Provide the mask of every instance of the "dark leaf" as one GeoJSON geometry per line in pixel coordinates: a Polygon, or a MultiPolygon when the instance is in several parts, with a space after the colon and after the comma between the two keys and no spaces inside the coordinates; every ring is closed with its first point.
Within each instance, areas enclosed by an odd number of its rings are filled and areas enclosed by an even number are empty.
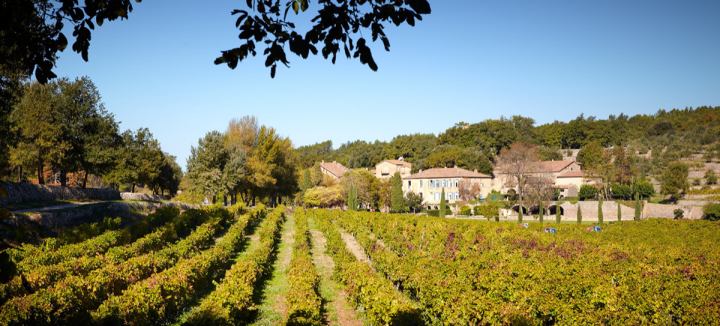
{"type": "Polygon", "coordinates": [[[277,65],[275,63],[271,68],[271,78],[273,78],[274,79],[276,72],[277,65]]]}

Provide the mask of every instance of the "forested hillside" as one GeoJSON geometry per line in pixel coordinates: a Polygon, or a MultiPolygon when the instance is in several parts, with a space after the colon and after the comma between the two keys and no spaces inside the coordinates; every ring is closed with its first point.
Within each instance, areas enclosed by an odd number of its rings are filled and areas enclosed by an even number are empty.
{"type": "Polygon", "coordinates": [[[537,126],[533,118],[516,116],[510,118],[490,119],[476,123],[457,123],[439,135],[427,134],[401,135],[388,142],[369,142],[360,140],[343,144],[334,149],[330,140],[312,145],[296,148],[303,168],[311,167],[316,161],[337,161],[350,168],[372,167],[382,160],[403,157],[406,161],[415,163],[414,170],[454,165],[487,173],[492,171],[491,160],[504,148],[509,148],[512,143],[525,142],[539,145],[542,159],[562,159],[562,149],[579,149],[592,142],[605,147],[621,145],[630,147],[631,152],[647,153],[652,150],[659,152],[665,150],[662,156],[653,154],[653,160],[644,163],[646,169],[651,172],[663,167],[666,162],[689,156],[693,153],[708,153],[707,158],[713,158],[720,148],[711,145],[717,142],[720,129],[720,107],[703,106],[695,108],[660,110],[656,114],[628,116],[623,114],[617,116],[611,115],[606,119],[599,119],[593,116],[586,117],[582,114],[569,122],[557,121],[537,126]]]}

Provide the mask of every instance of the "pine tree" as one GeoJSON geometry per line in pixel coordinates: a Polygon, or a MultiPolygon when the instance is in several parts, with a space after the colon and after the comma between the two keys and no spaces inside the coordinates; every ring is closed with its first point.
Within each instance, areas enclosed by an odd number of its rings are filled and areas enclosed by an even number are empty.
{"type": "Polygon", "coordinates": [[[402,179],[399,172],[397,172],[392,176],[391,195],[391,202],[392,210],[396,213],[400,213],[403,208],[403,200],[402,179]]]}
{"type": "Polygon", "coordinates": [[[444,218],[446,214],[446,205],[444,188],[442,188],[440,206],[439,213],[439,217],[443,217],[444,218]]]}
{"type": "Polygon", "coordinates": [[[598,220],[599,224],[603,224],[603,218],[602,203],[603,203],[602,199],[599,199],[598,210],[598,220]]]}
{"type": "Polygon", "coordinates": [[[544,222],[544,208],[542,200],[539,205],[539,220],[541,224],[544,222]]]}
{"type": "Polygon", "coordinates": [[[617,215],[618,221],[621,221],[622,217],[621,205],[619,202],[617,203],[618,209],[617,215]]]}
{"type": "Polygon", "coordinates": [[[577,207],[577,223],[580,224],[582,223],[582,216],[580,204],[578,202],[577,207]]]}
{"type": "Polygon", "coordinates": [[[556,220],[557,224],[560,224],[561,222],[561,208],[559,203],[556,203],[556,220]]]}

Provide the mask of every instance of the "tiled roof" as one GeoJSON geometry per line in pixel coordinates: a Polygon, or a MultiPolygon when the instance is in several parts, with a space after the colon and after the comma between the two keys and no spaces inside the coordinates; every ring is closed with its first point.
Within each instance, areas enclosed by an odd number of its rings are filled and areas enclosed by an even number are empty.
{"type": "Polygon", "coordinates": [[[341,177],[342,175],[350,170],[341,164],[336,162],[322,162],[320,165],[329,172],[337,177],[341,177]]]}
{"type": "Polygon", "coordinates": [[[569,189],[570,187],[570,185],[556,185],[553,187],[557,188],[562,189],[569,189]]]}
{"type": "Polygon", "coordinates": [[[426,170],[419,173],[408,176],[402,179],[424,179],[447,178],[491,178],[490,176],[481,173],[475,172],[460,168],[434,168],[426,170]]]}
{"type": "Polygon", "coordinates": [[[376,170],[370,170],[370,173],[374,175],[376,174],[376,170]]]}
{"type": "Polygon", "coordinates": [[[566,161],[560,160],[558,161],[542,161],[540,165],[540,170],[543,171],[551,173],[557,173],[561,171],[570,165],[576,162],[572,161],[566,161]]]}
{"type": "Polygon", "coordinates": [[[389,162],[395,165],[405,166],[408,167],[412,167],[412,164],[408,162],[404,161],[396,160],[385,160],[381,162],[377,164],[379,164],[383,162],[389,162]]]}
{"type": "Polygon", "coordinates": [[[557,176],[557,178],[570,178],[583,177],[584,175],[583,171],[567,171],[557,176]]]}

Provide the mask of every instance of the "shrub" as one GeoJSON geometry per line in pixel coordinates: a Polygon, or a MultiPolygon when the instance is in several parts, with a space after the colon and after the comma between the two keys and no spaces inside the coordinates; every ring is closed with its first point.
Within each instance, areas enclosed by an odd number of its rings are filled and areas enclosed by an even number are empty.
{"type": "Polygon", "coordinates": [[[428,210],[424,211],[426,212],[428,216],[440,217],[439,216],[439,210],[428,210]]]}
{"type": "Polygon", "coordinates": [[[632,196],[632,189],[629,185],[621,184],[614,184],[612,187],[612,195],[614,198],[627,200],[631,198],[632,196]]]}
{"type": "Polygon", "coordinates": [[[717,176],[714,170],[708,170],[707,172],[706,170],[705,179],[708,181],[706,182],[708,185],[712,185],[717,184],[717,176]]]}
{"type": "Polygon", "coordinates": [[[597,194],[597,189],[593,186],[585,184],[580,187],[579,193],[579,197],[582,201],[595,198],[597,194]]]}
{"type": "Polygon", "coordinates": [[[705,207],[703,211],[704,215],[704,219],[705,218],[712,221],[716,221],[720,220],[720,204],[712,204],[705,206],[705,207]]]}
{"type": "Polygon", "coordinates": [[[474,214],[477,216],[484,216],[489,220],[493,218],[497,221],[499,220],[499,209],[498,205],[494,202],[486,202],[486,203],[474,207],[474,214]]]}
{"type": "Polygon", "coordinates": [[[471,215],[471,211],[470,207],[466,206],[462,206],[459,210],[458,216],[459,215],[467,215],[467,216],[471,215]]]}
{"type": "Polygon", "coordinates": [[[700,179],[693,179],[693,185],[695,186],[699,186],[700,184],[700,179]]]}
{"type": "Polygon", "coordinates": [[[675,209],[673,212],[675,220],[676,219],[680,219],[684,217],[684,211],[681,209],[675,209]]]}

